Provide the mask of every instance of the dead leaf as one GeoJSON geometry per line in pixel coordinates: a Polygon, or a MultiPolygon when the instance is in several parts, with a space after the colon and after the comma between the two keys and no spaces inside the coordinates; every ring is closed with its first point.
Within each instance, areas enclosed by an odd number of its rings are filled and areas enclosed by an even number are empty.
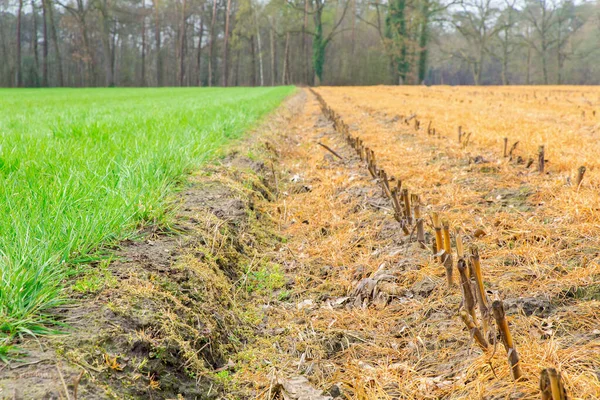
{"type": "Polygon", "coordinates": [[[314,303],[312,299],[306,299],[301,302],[297,304],[297,309],[300,310],[307,308],[305,309],[310,309],[314,308],[314,303]]]}
{"type": "Polygon", "coordinates": [[[323,395],[321,390],[315,389],[310,383],[306,377],[302,376],[298,376],[287,379],[278,377],[276,387],[280,393],[272,393],[275,395],[281,395],[284,400],[332,400],[332,396],[323,395]]]}
{"type": "Polygon", "coordinates": [[[485,231],[481,229],[477,229],[473,234],[474,237],[479,238],[480,238],[487,235],[485,231]]]}

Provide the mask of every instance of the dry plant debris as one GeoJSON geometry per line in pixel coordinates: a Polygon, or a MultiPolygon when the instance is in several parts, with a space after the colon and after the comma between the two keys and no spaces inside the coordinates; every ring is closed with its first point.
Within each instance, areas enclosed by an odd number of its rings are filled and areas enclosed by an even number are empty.
{"type": "MultiPolygon", "coordinates": [[[[272,139],[279,152],[282,171],[311,189],[299,194],[287,188],[272,210],[289,239],[278,258],[294,281],[289,301],[271,305],[267,312],[269,330],[282,333],[270,338],[259,338],[247,350],[255,358],[292,376],[302,373],[316,387],[349,399],[453,398],[458,399],[540,398],[540,372],[548,367],[559,370],[568,398],[584,399],[600,397],[599,282],[598,188],[597,161],[581,143],[594,150],[599,121],[588,116],[582,120],[580,108],[592,107],[582,99],[599,99],[600,91],[585,88],[553,89],[393,88],[319,88],[309,96],[304,113],[288,129],[286,141],[272,139]],[[463,298],[465,283],[458,272],[449,277],[443,261],[457,264],[461,259],[468,264],[465,273],[475,303],[466,310],[463,298]],[[418,196],[426,246],[417,239],[414,209],[410,216],[405,214],[413,195],[418,196]],[[503,323],[511,333],[506,353],[501,350],[504,338],[494,322],[492,308],[502,303],[503,323]],[[540,145],[544,145],[543,174],[520,160],[533,159],[540,145]],[[583,164],[588,170],[583,181],[570,176],[583,164]],[[507,136],[512,144],[504,158],[503,142],[507,136]],[[325,144],[342,158],[335,158],[318,144],[325,144]],[[326,116],[321,115],[318,96],[322,96],[326,116]],[[439,225],[431,219],[435,212],[439,217],[439,225]]],[[[253,382],[257,396],[269,385],[263,367],[243,369],[243,380],[253,382]]]]}

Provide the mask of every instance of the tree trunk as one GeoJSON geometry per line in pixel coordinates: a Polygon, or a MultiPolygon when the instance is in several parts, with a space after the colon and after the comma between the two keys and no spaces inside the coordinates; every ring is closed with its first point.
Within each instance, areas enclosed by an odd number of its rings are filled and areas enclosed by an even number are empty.
{"type": "Polygon", "coordinates": [[[228,87],[228,62],[227,58],[228,54],[228,49],[229,27],[230,12],[231,4],[231,0],[227,0],[225,19],[224,43],[223,52],[222,82],[224,87],[228,87]]]}
{"type": "Polygon", "coordinates": [[[502,84],[506,86],[507,84],[508,86],[508,63],[509,53],[508,49],[509,47],[509,43],[508,30],[504,30],[504,36],[502,44],[503,44],[502,51],[503,49],[502,69],[501,74],[502,84]]]}
{"type": "Polygon", "coordinates": [[[561,38],[562,22],[563,22],[561,17],[559,16],[557,20],[557,84],[560,85],[562,84],[562,64],[561,59],[562,43],[561,38]]]}
{"type": "Polygon", "coordinates": [[[302,30],[302,56],[301,54],[302,61],[302,65],[304,77],[304,83],[309,85],[310,75],[310,71],[309,62],[310,58],[308,50],[308,35],[307,31],[308,23],[308,10],[309,0],[304,0],[304,14],[302,30]]]}
{"type": "Polygon", "coordinates": [[[47,24],[47,0],[42,0],[42,17],[43,21],[42,28],[43,43],[42,52],[42,86],[47,88],[48,84],[48,47],[47,24]]]}
{"type": "Polygon", "coordinates": [[[35,69],[35,83],[37,87],[39,84],[39,67],[38,44],[38,39],[37,16],[35,3],[35,0],[31,0],[32,16],[32,50],[34,55],[35,69]]]}
{"type": "Polygon", "coordinates": [[[541,46],[542,52],[542,68],[544,83],[546,85],[548,84],[548,80],[547,59],[547,47],[545,39],[545,37],[543,37],[541,46]]]}
{"type": "MultiPolygon", "coordinates": [[[[3,20],[4,19],[0,18],[0,42],[2,53],[1,52],[2,59],[7,60],[9,56],[8,55],[6,40],[7,35],[5,35],[4,30],[4,25],[3,20]]],[[[0,83],[7,85],[5,86],[11,86],[13,77],[12,76],[12,72],[7,62],[0,65],[0,70],[8,75],[8,81],[5,83],[3,83],[3,80],[0,80],[0,83]]],[[[4,75],[1,76],[4,78],[4,75]]]]}
{"type": "Polygon", "coordinates": [[[115,84],[113,74],[113,54],[111,49],[110,40],[110,17],[109,13],[110,5],[107,0],[103,0],[101,11],[102,19],[102,38],[103,50],[105,57],[104,64],[105,62],[105,85],[108,87],[113,87],[115,84]]]}
{"type": "Polygon", "coordinates": [[[185,52],[186,30],[186,17],[185,13],[186,5],[186,0],[182,0],[181,15],[180,25],[179,44],[179,86],[184,86],[185,64],[185,52]]]}
{"type": "Polygon", "coordinates": [[[91,86],[94,81],[94,75],[95,75],[92,71],[93,68],[90,61],[90,48],[88,35],[87,30],[85,24],[85,18],[83,21],[79,21],[80,34],[83,39],[84,47],[84,52],[85,56],[84,60],[84,67],[83,71],[84,77],[82,86],[91,86]]]}
{"type": "MultiPolygon", "coordinates": [[[[351,26],[351,54],[353,57],[355,53],[356,37],[356,0],[349,0],[352,1],[352,11],[351,15],[354,17],[352,17],[351,26]]],[[[351,62],[351,66],[355,65],[353,64],[355,63],[351,62]]],[[[354,73],[350,75],[353,77],[354,73]]],[[[351,67],[353,72],[354,68],[351,67]]]]}
{"type": "Polygon", "coordinates": [[[271,59],[271,86],[275,86],[277,77],[276,74],[276,66],[275,41],[273,24],[271,21],[270,37],[271,59]]]}
{"type": "Polygon", "coordinates": [[[86,58],[87,73],[88,75],[86,81],[87,86],[96,86],[96,65],[95,58],[92,53],[86,21],[85,17],[80,20],[80,28],[84,43],[86,58]]]}
{"type": "Polygon", "coordinates": [[[563,81],[563,71],[565,58],[562,54],[559,47],[559,49],[557,52],[558,61],[557,76],[557,83],[558,85],[562,85],[563,81]]]}
{"type": "Polygon", "coordinates": [[[389,67],[390,75],[392,80],[392,84],[395,85],[399,84],[400,80],[398,69],[396,66],[396,63],[395,56],[391,54],[389,56],[389,67]]]}
{"type": "Polygon", "coordinates": [[[478,80],[477,66],[477,62],[472,62],[471,65],[471,71],[473,78],[475,87],[479,85],[478,80]]]}
{"type": "Polygon", "coordinates": [[[50,29],[53,45],[55,49],[56,57],[57,68],[58,78],[58,86],[63,87],[64,85],[64,80],[63,67],[58,38],[56,27],[54,20],[53,7],[52,0],[46,0],[48,16],[48,20],[50,24],[50,29]]]}
{"type": "Polygon", "coordinates": [[[236,65],[234,73],[234,86],[239,86],[240,69],[241,59],[241,50],[239,47],[236,53],[236,65]]]}
{"type": "Polygon", "coordinates": [[[485,51],[483,45],[480,51],[479,59],[477,63],[477,72],[476,85],[480,85],[481,83],[482,72],[484,63],[484,57],[485,51]]]}
{"type": "Polygon", "coordinates": [[[199,40],[197,52],[197,67],[196,72],[197,82],[197,86],[202,86],[201,72],[202,50],[202,44],[204,27],[203,20],[201,18],[199,36],[199,40]]]}
{"type": "MultiPolygon", "coordinates": [[[[116,32],[112,35],[111,54],[110,64],[112,81],[114,86],[118,85],[117,67],[118,63],[117,54],[116,52],[117,48],[121,48],[120,44],[121,38],[118,34],[118,21],[115,16],[113,31],[116,32]]],[[[121,54],[121,52],[118,53],[121,54]]]]}
{"type": "Polygon", "coordinates": [[[407,79],[407,75],[409,68],[407,56],[408,50],[408,39],[406,24],[406,0],[390,0],[388,15],[386,19],[386,36],[390,39],[391,43],[392,54],[394,54],[394,64],[397,69],[399,80],[401,84],[405,83],[407,79]],[[399,46],[399,55],[397,49],[399,46]]]}
{"type": "Polygon", "coordinates": [[[214,59],[213,61],[214,56],[213,49],[215,40],[214,36],[216,36],[214,32],[216,20],[217,0],[213,0],[213,8],[211,24],[210,29],[209,54],[209,58],[208,63],[209,63],[208,74],[208,85],[209,87],[213,85],[213,65],[214,59]]]}
{"type": "Polygon", "coordinates": [[[400,30],[400,34],[402,35],[401,58],[401,64],[402,68],[400,72],[403,84],[407,82],[407,75],[409,70],[409,66],[407,58],[407,46],[408,38],[406,26],[406,1],[404,0],[399,1],[401,9],[400,30]]]}
{"type": "Polygon", "coordinates": [[[146,86],[146,45],[146,15],[145,0],[142,0],[142,21],[141,34],[142,38],[141,51],[141,85],[142,87],[146,86]]]}
{"type": "Polygon", "coordinates": [[[531,45],[528,45],[527,53],[526,72],[526,85],[530,85],[530,78],[531,58],[531,45]]]}
{"type": "Polygon", "coordinates": [[[254,10],[255,28],[256,28],[257,40],[258,53],[259,61],[259,68],[260,86],[264,86],[264,77],[263,62],[263,58],[261,42],[261,38],[260,31],[258,23],[258,19],[256,14],[256,10],[254,10]]]}
{"type": "Polygon", "coordinates": [[[428,27],[430,12],[429,8],[430,6],[428,0],[424,0],[422,8],[422,17],[421,28],[419,34],[419,47],[418,76],[419,84],[423,84],[426,78],[427,68],[428,47],[429,35],[429,27],[428,27]]]}
{"type": "Polygon", "coordinates": [[[288,33],[287,31],[286,36],[283,65],[282,78],[282,85],[286,85],[286,79],[290,78],[287,75],[288,68],[287,65],[288,61],[289,45],[289,31],[288,33]]]}
{"type": "Polygon", "coordinates": [[[254,37],[253,35],[249,38],[251,50],[251,58],[250,79],[251,77],[250,85],[253,87],[257,86],[256,85],[256,53],[254,37]]]}
{"type": "Polygon", "coordinates": [[[155,22],[155,28],[156,62],[157,86],[163,86],[163,63],[161,51],[161,29],[159,15],[159,0],[154,0],[155,22]]]}
{"type": "Polygon", "coordinates": [[[315,85],[319,86],[322,79],[323,68],[324,64],[325,50],[326,43],[323,34],[323,25],[322,18],[323,6],[321,1],[316,1],[317,4],[314,15],[315,32],[313,38],[313,67],[315,74],[315,85]]]}
{"type": "MultiPolygon", "coordinates": [[[[83,39],[84,53],[85,74],[86,74],[84,86],[85,85],[91,86],[96,84],[96,64],[94,54],[91,50],[91,48],[86,18],[88,10],[83,0],[76,0],[77,7],[76,9],[66,8],[76,19],[79,26],[79,33],[83,39]]],[[[104,7],[106,7],[106,0],[104,0],[104,7]]],[[[91,6],[88,2],[87,7],[91,6]]]]}
{"type": "Polygon", "coordinates": [[[21,49],[21,30],[22,14],[23,0],[19,0],[18,5],[17,15],[16,30],[16,86],[21,88],[22,84],[22,80],[21,49]]]}

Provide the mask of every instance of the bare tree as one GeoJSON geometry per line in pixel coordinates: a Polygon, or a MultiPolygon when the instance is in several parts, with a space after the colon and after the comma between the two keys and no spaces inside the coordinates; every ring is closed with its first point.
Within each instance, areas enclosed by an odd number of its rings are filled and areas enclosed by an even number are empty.
{"type": "Polygon", "coordinates": [[[513,31],[517,21],[516,10],[515,8],[516,0],[505,0],[506,7],[501,13],[497,21],[497,26],[495,38],[499,48],[497,52],[493,48],[489,51],[501,61],[501,79],[503,85],[509,85],[508,70],[509,61],[512,55],[518,47],[518,42],[513,31]]]}
{"type": "Polygon", "coordinates": [[[56,26],[54,19],[54,9],[53,5],[52,0],[46,0],[47,14],[48,20],[50,24],[50,29],[53,46],[55,51],[57,68],[58,82],[58,86],[64,86],[63,62],[62,61],[61,54],[56,26]]]}
{"type": "Polygon", "coordinates": [[[548,84],[549,80],[548,67],[548,61],[550,50],[556,43],[556,39],[554,29],[556,22],[555,14],[556,12],[556,3],[552,0],[527,0],[527,5],[524,11],[525,18],[530,23],[537,35],[537,38],[530,38],[528,44],[537,52],[541,59],[543,79],[543,84],[548,84]]]}
{"type": "MultiPolygon", "coordinates": [[[[114,65],[113,51],[111,47],[111,31],[110,33],[111,17],[110,13],[112,9],[109,0],[101,0],[97,5],[98,9],[99,9],[102,21],[102,44],[104,56],[105,82],[105,86],[111,87],[115,85],[113,69],[114,65]]],[[[83,30],[88,30],[85,26],[83,30]]]]}
{"type": "Polygon", "coordinates": [[[583,27],[583,20],[576,14],[574,2],[568,0],[563,0],[557,10],[556,17],[556,22],[557,38],[556,36],[557,49],[556,53],[557,57],[557,84],[563,84],[563,71],[565,62],[574,52],[575,45],[570,41],[571,37],[577,33],[583,27]],[[569,44],[571,45],[569,50],[569,44]]]}
{"type": "Polygon", "coordinates": [[[55,1],[71,14],[76,20],[78,24],[80,36],[83,40],[84,50],[84,63],[86,67],[86,75],[85,83],[94,86],[96,82],[96,62],[95,53],[91,51],[88,26],[87,25],[87,16],[90,11],[90,7],[94,3],[85,3],[84,0],[76,0],[76,8],[66,3],[57,0],[55,1]]]}
{"type": "Polygon", "coordinates": [[[312,12],[315,29],[313,33],[313,68],[315,72],[315,83],[317,86],[321,83],[325,61],[326,49],[337,32],[346,15],[350,2],[347,0],[345,1],[341,15],[337,21],[330,30],[329,34],[325,35],[324,30],[325,25],[323,15],[328,1],[324,0],[314,0],[313,8],[312,12]]]}
{"type": "Polygon", "coordinates": [[[491,24],[498,11],[492,5],[491,0],[475,0],[461,3],[461,11],[456,13],[453,19],[453,23],[457,30],[466,41],[466,46],[458,48],[454,55],[466,62],[470,65],[475,85],[480,85],[485,58],[491,38],[495,35],[500,28],[491,24]]]}

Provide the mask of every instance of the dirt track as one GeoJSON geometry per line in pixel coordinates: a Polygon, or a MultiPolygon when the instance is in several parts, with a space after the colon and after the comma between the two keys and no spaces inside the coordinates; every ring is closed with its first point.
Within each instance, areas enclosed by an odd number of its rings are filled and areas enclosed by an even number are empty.
{"type": "Polygon", "coordinates": [[[41,353],[35,343],[25,342],[34,363],[0,371],[0,398],[65,397],[65,385],[71,396],[79,371],[85,371],[78,388],[80,398],[223,398],[281,398],[296,389],[312,393],[311,399],[539,398],[538,378],[541,367],[560,367],[571,398],[600,398],[600,355],[597,285],[600,270],[596,262],[599,238],[583,237],[574,217],[551,221],[567,212],[558,200],[547,200],[548,194],[560,187],[552,170],[548,178],[503,161],[497,150],[476,144],[465,149],[407,126],[394,113],[370,109],[357,98],[346,96],[342,89],[316,89],[350,126],[378,155],[381,165],[423,198],[428,212],[439,211],[481,248],[485,282],[491,294],[505,300],[526,380],[512,383],[502,346],[486,355],[476,347],[456,314],[461,302],[460,290],[446,288],[443,267],[394,221],[389,201],[353,150],[321,112],[315,97],[303,90],[232,154],[196,175],[181,196],[179,235],[150,232],[144,240],[124,243],[115,261],[107,264],[102,287],[84,295],[77,306],[60,311],[76,330],[71,336],[43,339],[41,353]],[[473,231],[484,230],[487,235],[475,240],[473,231]],[[329,146],[341,159],[319,144],[329,146]]]}

